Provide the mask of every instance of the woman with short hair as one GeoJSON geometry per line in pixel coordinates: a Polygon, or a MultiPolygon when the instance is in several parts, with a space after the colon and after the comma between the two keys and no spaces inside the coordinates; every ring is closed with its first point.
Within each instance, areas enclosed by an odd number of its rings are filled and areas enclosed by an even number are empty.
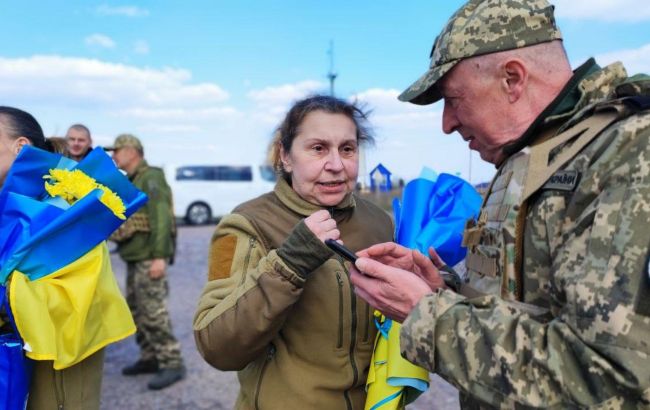
{"type": "Polygon", "coordinates": [[[329,96],[315,96],[296,102],[276,132],[271,155],[280,177],[273,191],[240,205],[218,225],[211,244],[208,281],[203,291],[194,321],[195,338],[199,351],[207,362],[220,370],[237,370],[241,387],[236,405],[238,409],[260,408],[363,409],[366,395],[364,389],[376,334],[372,309],[361,299],[356,296],[350,283],[346,264],[323,243],[328,239],[339,240],[354,251],[392,238],[392,221],[386,212],[354,194],[359,168],[359,145],[372,141],[366,126],[367,115],[354,104],[329,96]]]}

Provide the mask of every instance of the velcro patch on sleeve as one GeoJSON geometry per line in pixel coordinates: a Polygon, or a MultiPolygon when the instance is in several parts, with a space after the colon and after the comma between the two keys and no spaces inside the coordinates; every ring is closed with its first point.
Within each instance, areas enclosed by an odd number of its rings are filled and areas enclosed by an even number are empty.
{"type": "Polygon", "coordinates": [[[226,278],[230,277],[232,265],[237,243],[237,237],[234,235],[227,235],[219,238],[213,243],[210,253],[208,279],[209,281],[226,278]]]}

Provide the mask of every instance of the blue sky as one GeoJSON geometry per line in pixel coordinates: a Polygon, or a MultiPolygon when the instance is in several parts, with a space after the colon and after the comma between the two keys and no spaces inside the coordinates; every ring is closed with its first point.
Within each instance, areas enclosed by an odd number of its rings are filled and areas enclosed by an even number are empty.
{"type": "MultiPolygon", "coordinates": [[[[107,144],[120,132],[132,132],[143,139],[150,161],[157,164],[222,162],[243,163],[262,161],[269,137],[291,102],[309,93],[328,90],[329,44],[333,41],[337,96],[358,99],[374,110],[371,120],[377,135],[377,146],[366,153],[368,170],[381,161],[396,174],[410,180],[424,166],[469,178],[469,156],[466,145],[457,135],[445,136],[440,130],[440,105],[417,107],[396,101],[395,96],[426,70],[431,42],[461,1],[283,1],[145,1],[139,2],[41,1],[1,2],[3,19],[0,34],[5,40],[0,51],[0,93],[3,104],[21,107],[35,114],[48,135],[61,134],[75,121],[88,124],[97,143],[107,144]]],[[[572,64],[576,66],[592,55],[604,64],[621,59],[631,72],[650,71],[650,2],[642,0],[557,0],[556,14],[572,64]]],[[[472,155],[472,183],[489,179],[494,168],[472,155]]]]}

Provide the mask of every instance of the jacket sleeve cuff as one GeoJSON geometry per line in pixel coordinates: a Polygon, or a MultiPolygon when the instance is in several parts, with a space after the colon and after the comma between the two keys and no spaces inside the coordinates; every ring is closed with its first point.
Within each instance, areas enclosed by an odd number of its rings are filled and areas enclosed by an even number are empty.
{"type": "Polygon", "coordinates": [[[287,266],[293,270],[299,275],[305,279],[309,273],[315,270],[333,256],[333,252],[309,230],[303,220],[296,225],[282,245],[278,248],[277,253],[287,266]]]}
{"type": "MultiPolygon", "coordinates": [[[[463,296],[457,294],[449,290],[439,289],[436,293],[427,295],[422,298],[410,313],[402,325],[400,333],[400,344],[402,356],[411,362],[425,368],[431,372],[435,372],[435,348],[437,337],[435,330],[439,319],[452,307],[465,300],[463,296]]],[[[443,342],[443,340],[437,340],[443,342]]]]}

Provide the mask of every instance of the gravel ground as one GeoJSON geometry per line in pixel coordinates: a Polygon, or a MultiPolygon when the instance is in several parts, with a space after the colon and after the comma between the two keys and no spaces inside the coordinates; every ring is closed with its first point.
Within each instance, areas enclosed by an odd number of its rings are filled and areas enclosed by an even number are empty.
{"type": "MultiPolygon", "coordinates": [[[[156,392],[149,391],[146,386],[150,376],[123,377],[120,369],[138,358],[138,349],[133,336],[107,348],[102,389],[101,409],[161,409],[233,409],[238,389],[238,384],[235,372],[221,372],[207,365],[201,358],[195,348],[191,326],[195,306],[206,277],[208,243],[215,226],[202,227],[181,227],[179,231],[177,261],[169,270],[170,288],[169,306],[175,333],[180,341],[187,370],[187,377],[182,381],[166,389],[156,392]]],[[[431,388],[408,408],[413,410],[436,409],[445,410],[459,408],[456,390],[451,386],[433,374],[431,388]]],[[[124,286],[125,265],[116,254],[112,254],[112,263],[118,282],[124,286]]]]}

